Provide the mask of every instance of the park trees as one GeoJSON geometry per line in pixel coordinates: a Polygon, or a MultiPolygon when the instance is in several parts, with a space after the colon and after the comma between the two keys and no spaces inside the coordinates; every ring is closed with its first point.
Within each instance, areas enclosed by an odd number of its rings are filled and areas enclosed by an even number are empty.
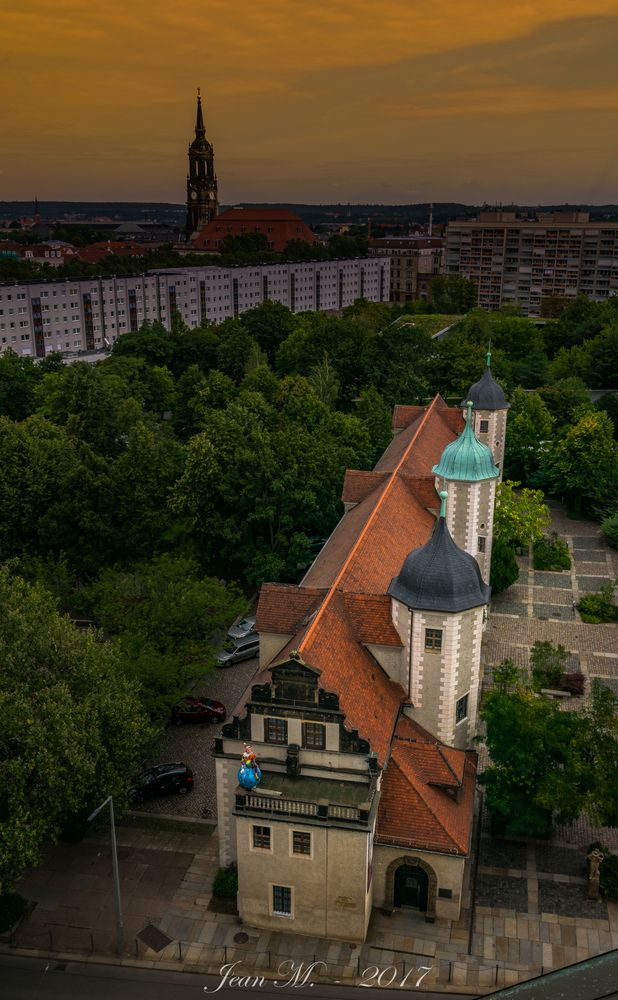
{"type": "Polygon", "coordinates": [[[86,813],[103,798],[112,793],[121,805],[127,802],[127,791],[151,736],[134,684],[122,674],[115,649],[92,633],[80,633],[56,609],[53,598],[41,586],[28,584],[4,567],[0,569],[0,657],[3,666],[0,675],[0,892],[8,890],[26,867],[38,861],[43,843],[52,839],[75,817],[86,813]]]}
{"type": "Polygon", "coordinates": [[[474,308],[477,303],[478,294],[475,284],[461,275],[436,275],[431,281],[431,297],[437,312],[448,314],[460,314],[465,313],[474,308]]]}
{"type": "Polygon", "coordinates": [[[526,546],[540,540],[545,529],[549,527],[551,519],[550,512],[544,501],[543,491],[527,488],[519,489],[520,483],[506,480],[498,485],[496,492],[496,504],[494,516],[494,537],[513,547],[526,546]]]}
{"type": "Polygon", "coordinates": [[[537,392],[527,392],[519,386],[513,394],[508,419],[508,429],[505,442],[505,474],[511,479],[517,480],[528,485],[532,485],[541,460],[542,450],[551,439],[554,421],[545,403],[537,392]]]}
{"type": "MultiPolygon", "coordinates": [[[[480,714],[486,725],[486,743],[492,763],[478,779],[486,790],[486,799],[495,832],[517,836],[548,837],[554,825],[573,822],[584,811],[596,825],[614,825],[618,820],[618,700],[611,690],[599,681],[593,682],[591,703],[582,711],[561,711],[556,703],[541,697],[526,684],[510,662],[495,670],[498,684],[485,695],[480,714]]],[[[552,650],[539,650],[546,658],[553,655],[559,668],[563,666],[564,651],[558,647],[552,650]]]]}
{"type": "Polygon", "coordinates": [[[577,422],[564,428],[544,454],[540,472],[543,481],[559,496],[565,497],[569,510],[576,515],[585,507],[591,511],[613,501],[618,483],[618,446],[613,436],[613,423],[604,411],[585,412],[577,422]]]}

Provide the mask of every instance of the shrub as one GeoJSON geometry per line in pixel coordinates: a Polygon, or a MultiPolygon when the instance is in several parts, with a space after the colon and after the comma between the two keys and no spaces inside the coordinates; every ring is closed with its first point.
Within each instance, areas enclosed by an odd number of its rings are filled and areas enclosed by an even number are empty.
{"type": "Polygon", "coordinates": [[[215,876],[213,884],[213,895],[218,898],[227,899],[235,899],[238,891],[238,879],[237,866],[233,864],[225,868],[219,868],[215,876]]]}
{"type": "Polygon", "coordinates": [[[568,653],[562,645],[554,646],[550,641],[538,641],[533,644],[530,656],[532,672],[532,686],[534,690],[539,691],[543,688],[559,688],[563,686],[568,653]]]}
{"type": "Polygon", "coordinates": [[[492,552],[490,578],[491,587],[494,594],[502,592],[518,580],[519,572],[514,550],[510,545],[498,538],[495,537],[492,552]]]}
{"type": "Polygon", "coordinates": [[[618,608],[613,602],[613,596],[614,584],[609,580],[598,592],[588,594],[581,598],[578,607],[583,621],[589,623],[596,624],[600,623],[618,621],[618,608]]]}
{"type": "Polygon", "coordinates": [[[605,857],[600,866],[600,885],[604,895],[613,899],[618,899],[618,855],[610,854],[605,857]]]}
{"type": "Polygon", "coordinates": [[[28,901],[16,893],[10,892],[0,896],[0,933],[9,930],[24,913],[28,906],[28,901]]]}
{"type": "Polygon", "coordinates": [[[608,543],[614,548],[618,548],[618,514],[615,514],[603,520],[601,525],[603,533],[608,543]]]}
{"type": "Polygon", "coordinates": [[[507,658],[493,669],[493,677],[496,687],[506,693],[508,689],[516,687],[521,682],[521,671],[511,659],[507,658]]]}
{"type": "Polygon", "coordinates": [[[534,545],[533,550],[533,561],[534,569],[539,570],[569,570],[571,565],[571,560],[567,544],[560,538],[556,532],[552,532],[550,536],[545,536],[534,545]]]}

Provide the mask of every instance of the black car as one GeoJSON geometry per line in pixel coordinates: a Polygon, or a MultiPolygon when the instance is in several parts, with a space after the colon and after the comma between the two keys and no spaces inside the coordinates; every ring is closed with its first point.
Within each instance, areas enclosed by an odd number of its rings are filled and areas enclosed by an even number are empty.
{"type": "Polygon", "coordinates": [[[153,797],[174,794],[186,794],[193,789],[194,779],[192,770],[182,762],[175,762],[157,765],[143,772],[138,779],[135,786],[132,790],[132,798],[137,801],[153,797]]]}

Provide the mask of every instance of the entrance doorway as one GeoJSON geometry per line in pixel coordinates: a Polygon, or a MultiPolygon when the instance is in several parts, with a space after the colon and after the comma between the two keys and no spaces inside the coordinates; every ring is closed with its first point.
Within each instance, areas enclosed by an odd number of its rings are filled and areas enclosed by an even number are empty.
{"type": "Polygon", "coordinates": [[[395,872],[394,889],[394,906],[413,908],[423,912],[427,911],[428,889],[428,877],[426,872],[418,866],[400,865],[395,872]]]}

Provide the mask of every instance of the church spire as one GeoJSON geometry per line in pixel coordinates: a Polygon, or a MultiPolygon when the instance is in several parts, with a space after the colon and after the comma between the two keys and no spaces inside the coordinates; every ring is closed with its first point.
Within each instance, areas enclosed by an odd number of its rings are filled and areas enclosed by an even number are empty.
{"type": "Polygon", "coordinates": [[[199,87],[197,89],[197,104],[196,119],[195,132],[197,138],[205,138],[205,128],[203,118],[201,98],[201,91],[199,87]]]}

